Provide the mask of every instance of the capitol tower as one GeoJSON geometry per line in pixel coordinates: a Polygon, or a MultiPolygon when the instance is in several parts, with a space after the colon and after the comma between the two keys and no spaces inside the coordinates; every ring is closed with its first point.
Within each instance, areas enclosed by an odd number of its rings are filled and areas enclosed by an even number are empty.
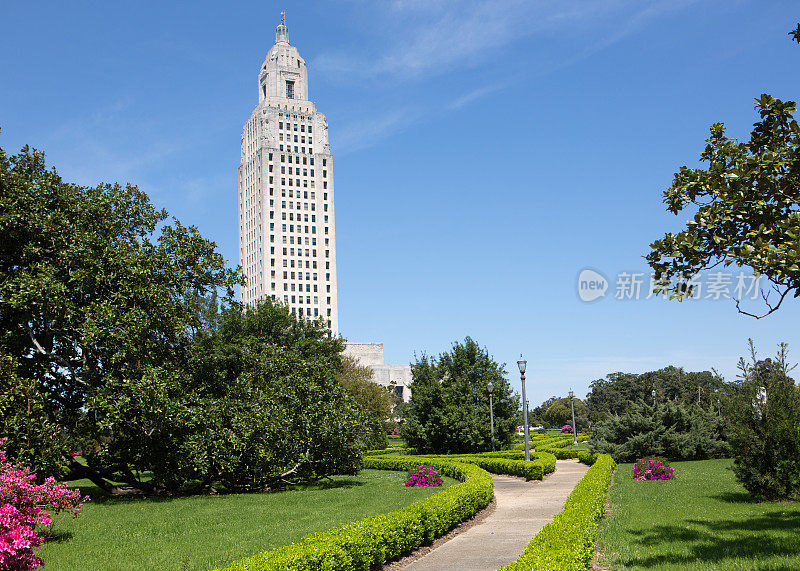
{"type": "Polygon", "coordinates": [[[284,302],[297,317],[315,319],[322,317],[333,335],[338,333],[338,324],[333,172],[326,117],[317,111],[308,97],[308,74],[305,62],[295,47],[289,44],[288,29],[283,21],[276,29],[276,39],[258,73],[258,104],[243,129],[241,140],[241,160],[238,172],[239,255],[240,265],[246,277],[246,284],[241,289],[241,301],[250,306],[267,297],[284,302]]]}

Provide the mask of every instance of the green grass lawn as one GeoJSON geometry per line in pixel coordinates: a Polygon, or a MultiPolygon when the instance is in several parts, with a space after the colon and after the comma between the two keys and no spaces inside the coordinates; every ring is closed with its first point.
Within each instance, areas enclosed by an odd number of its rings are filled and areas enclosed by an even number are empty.
{"type": "Polygon", "coordinates": [[[637,482],[632,479],[633,464],[620,464],[609,492],[611,511],[601,525],[598,546],[605,559],[602,563],[612,569],[793,570],[800,569],[800,503],[754,503],[729,469],[730,459],[671,463],[676,469],[676,479],[668,481],[637,482]]]}
{"type": "MultiPolygon", "coordinates": [[[[45,560],[47,570],[208,569],[295,541],[309,533],[321,531],[401,507],[429,496],[443,488],[404,488],[405,473],[364,469],[356,477],[336,476],[333,482],[273,493],[259,494],[238,494],[157,499],[111,498],[85,480],[72,483],[93,496],[77,519],[66,519],[57,524],[58,537],[44,544],[36,553],[45,560]]],[[[445,477],[445,487],[456,481],[445,477]]]]}

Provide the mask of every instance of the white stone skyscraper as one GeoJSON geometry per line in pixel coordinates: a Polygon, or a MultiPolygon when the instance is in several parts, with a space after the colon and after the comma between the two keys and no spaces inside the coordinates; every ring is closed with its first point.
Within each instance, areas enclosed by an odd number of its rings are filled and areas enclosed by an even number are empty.
{"type": "Polygon", "coordinates": [[[286,303],[293,313],[308,319],[323,318],[334,335],[338,332],[336,259],[333,172],[326,117],[317,111],[313,102],[308,100],[308,75],[306,66],[297,49],[289,44],[287,28],[283,22],[276,28],[276,43],[269,51],[258,73],[259,102],[243,129],[238,183],[240,264],[247,279],[246,285],[241,288],[241,301],[249,305],[267,297],[286,303]]]}

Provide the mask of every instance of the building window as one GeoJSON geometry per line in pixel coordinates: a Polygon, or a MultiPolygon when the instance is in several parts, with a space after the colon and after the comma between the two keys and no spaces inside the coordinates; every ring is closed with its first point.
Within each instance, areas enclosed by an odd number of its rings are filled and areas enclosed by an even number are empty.
{"type": "Polygon", "coordinates": [[[294,99],[294,82],[292,81],[286,81],[286,97],[290,99],[294,99]]]}

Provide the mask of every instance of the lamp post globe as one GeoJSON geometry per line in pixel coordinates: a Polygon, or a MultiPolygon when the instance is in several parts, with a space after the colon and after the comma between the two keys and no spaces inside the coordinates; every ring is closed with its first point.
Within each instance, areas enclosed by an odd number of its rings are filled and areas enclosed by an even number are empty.
{"type": "Polygon", "coordinates": [[[529,431],[527,413],[527,403],[525,385],[525,374],[527,362],[521,354],[520,358],[517,362],[520,372],[521,378],[522,394],[523,416],[524,446],[524,457],[525,461],[530,461],[529,438],[529,431]]]}

